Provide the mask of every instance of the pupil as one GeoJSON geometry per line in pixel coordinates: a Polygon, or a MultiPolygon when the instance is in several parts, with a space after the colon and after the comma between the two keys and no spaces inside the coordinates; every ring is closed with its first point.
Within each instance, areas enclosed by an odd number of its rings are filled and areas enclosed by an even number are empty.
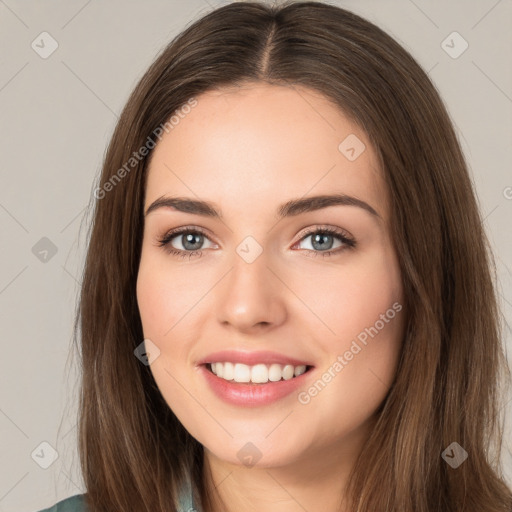
{"type": "Polygon", "coordinates": [[[313,240],[312,244],[315,249],[330,249],[332,246],[332,235],[324,234],[316,234],[313,239],[313,240]],[[325,239],[325,238],[329,238],[331,239],[331,243],[330,244],[326,244],[326,243],[321,241],[325,239]],[[315,243],[316,244],[319,243],[319,247],[315,247],[315,243]],[[328,247],[325,246],[328,245],[328,247]]]}
{"type": "Polygon", "coordinates": [[[186,249],[193,250],[194,250],[198,249],[201,245],[202,240],[201,240],[203,235],[199,234],[189,233],[185,235],[184,234],[185,242],[183,245],[186,249]],[[195,237],[199,237],[199,241],[194,242],[195,237]],[[188,245],[191,244],[192,246],[188,245]]]}

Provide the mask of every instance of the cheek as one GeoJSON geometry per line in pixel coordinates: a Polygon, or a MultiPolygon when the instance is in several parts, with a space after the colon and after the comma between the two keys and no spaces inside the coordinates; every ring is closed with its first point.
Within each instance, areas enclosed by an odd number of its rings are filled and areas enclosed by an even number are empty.
{"type": "Polygon", "coordinates": [[[312,394],[322,391],[324,398],[342,408],[364,416],[371,413],[385,396],[393,380],[401,348],[404,320],[403,300],[400,273],[397,261],[391,252],[381,251],[360,259],[358,263],[347,267],[346,271],[334,271],[328,275],[320,273],[316,279],[315,293],[309,295],[326,328],[319,330],[315,340],[326,356],[322,363],[320,382],[312,394]]]}
{"type": "Polygon", "coordinates": [[[158,338],[163,334],[163,330],[166,322],[165,305],[168,299],[166,289],[162,282],[161,275],[155,269],[148,265],[141,264],[139,271],[137,282],[137,300],[143,328],[144,336],[151,339],[158,338]]]}
{"type": "Polygon", "coordinates": [[[157,256],[148,257],[142,256],[137,279],[137,300],[145,337],[152,338],[161,342],[172,336],[172,331],[174,327],[187,313],[190,308],[197,300],[197,290],[194,294],[194,286],[188,286],[183,281],[183,272],[178,272],[165,263],[165,259],[157,256]]]}
{"type": "Polygon", "coordinates": [[[145,339],[149,339],[160,349],[160,354],[149,366],[157,385],[168,404],[178,416],[181,421],[187,418],[190,411],[190,393],[196,397],[197,391],[192,383],[186,376],[186,365],[184,361],[189,357],[183,344],[174,342],[183,324],[179,322],[187,313],[190,308],[188,295],[190,287],[183,286],[178,275],[174,272],[157,257],[149,257],[143,253],[138,274],[136,291],[139,310],[145,339]],[[186,387],[182,384],[187,382],[186,387]]]}
{"type": "MultiPolygon", "coordinates": [[[[332,349],[342,350],[348,341],[356,337],[379,321],[378,327],[382,327],[379,317],[391,309],[389,316],[393,317],[392,323],[397,323],[394,319],[396,311],[392,307],[395,302],[402,303],[402,290],[400,273],[397,260],[390,250],[384,251],[380,250],[362,256],[357,255],[347,265],[331,267],[327,270],[319,266],[317,272],[307,272],[307,278],[301,277],[296,283],[295,289],[298,295],[306,298],[311,311],[315,313],[323,323],[319,328],[320,341],[332,354],[332,349]]],[[[385,329],[378,330],[391,334],[388,324],[385,329]]]]}

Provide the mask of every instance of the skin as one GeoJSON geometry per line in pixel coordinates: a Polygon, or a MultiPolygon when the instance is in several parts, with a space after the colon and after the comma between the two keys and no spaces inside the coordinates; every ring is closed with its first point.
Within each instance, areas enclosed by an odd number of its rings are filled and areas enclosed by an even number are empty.
{"type": "MultiPolygon", "coordinates": [[[[299,403],[296,392],[270,405],[248,408],[225,403],[210,390],[196,364],[201,358],[221,349],[272,350],[307,361],[315,367],[299,391],[305,391],[347,351],[360,332],[373,325],[394,303],[403,304],[400,272],[389,229],[389,207],[386,187],[373,150],[364,132],[321,94],[306,88],[254,84],[208,92],[196,98],[199,103],[157,144],[149,167],[144,212],[157,198],[166,195],[211,201],[223,213],[220,220],[164,207],[147,214],[136,293],[145,336],[158,346],[160,353],[150,367],[162,395],[187,430],[205,447],[205,462],[211,469],[213,482],[207,478],[208,485],[215,488],[224,504],[213,511],[338,511],[348,475],[375,420],[375,411],[385,398],[395,376],[403,333],[404,313],[399,313],[379,331],[328,384],[306,404],[299,403]],[[334,206],[278,220],[277,207],[292,199],[337,192],[353,196],[371,205],[380,217],[356,206],[334,206]],[[172,255],[157,243],[170,229],[197,225],[206,231],[201,255],[184,258],[172,255]],[[354,249],[333,238],[332,255],[325,258],[305,229],[325,226],[342,229],[357,241],[354,249]],[[249,265],[235,250],[246,236],[252,236],[264,251],[249,265]],[[355,134],[367,148],[352,162],[337,147],[350,134],[355,134]],[[236,453],[249,441],[263,454],[253,467],[244,466],[236,453]]],[[[169,246],[186,252],[184,236],[176,234],[169,246]]]]}

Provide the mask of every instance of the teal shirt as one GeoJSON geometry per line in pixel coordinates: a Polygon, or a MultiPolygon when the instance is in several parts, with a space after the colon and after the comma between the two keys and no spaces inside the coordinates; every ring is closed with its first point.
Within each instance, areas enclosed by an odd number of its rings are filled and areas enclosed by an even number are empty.
{"type": "MultiPolygon", "coordinates": [[[[60,501],[51,507],[40,511],[41,512],[87,512],[88,510],[85,503],[84,494],[78,494],[60,501]]],[[[179,512],[201,512],[200,510],[195,508],[195,504],[193,500],[189,482],[182,490],[180,491],[179,502],[180,505],[179,512]]]]}

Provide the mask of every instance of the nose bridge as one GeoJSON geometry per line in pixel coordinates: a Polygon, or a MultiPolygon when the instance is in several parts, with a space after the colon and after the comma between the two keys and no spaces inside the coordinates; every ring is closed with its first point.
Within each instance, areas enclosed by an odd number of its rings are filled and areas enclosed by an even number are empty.
{"type": "Polygon", "coordinates": [[[251,251],[256,249],[251,246],[251,241],[241,243],[231,261],[231,269],[220,289],[220,295],[217,302],[218,314],[218,320],[222,323],[228,323],[240,329],[249,329],[260,324],[278,324],[284,319],[286,312],[283,287],[278,281],[269,267],[271,263],[268,259],[268,255],[264,250],[252,260],[251,251]]]}

